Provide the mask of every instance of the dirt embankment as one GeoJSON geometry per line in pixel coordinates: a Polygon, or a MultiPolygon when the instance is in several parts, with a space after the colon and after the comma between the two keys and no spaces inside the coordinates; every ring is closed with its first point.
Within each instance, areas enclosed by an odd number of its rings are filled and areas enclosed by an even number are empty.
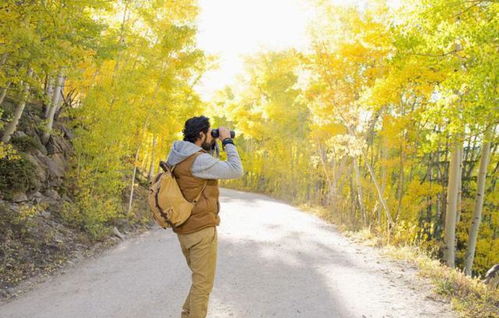
{"type": "MultiPolygon", "coordinates": [[[[74,202],[71,192],[67,186],[67,172],[70,168],[71,157],[73,153],[73,133],[68,127],[68,119],[56,118],[52,135],[46,144],[42,143],[43,104],[39,103],[27,105],[17,129],[10,140],[19,157],[17,160],[0,159],[0,299],[10,298],[18,295],[23,288],[19,288],[19,284],[29,285],[32,278],[42,278],[68,264],[73,263],[86,256],[96,254],[105,247],[115,244],[126,236],[141,232],[150,227],[152,223],[142,222],[142,215],[149,213],[146,206],[136,211],[134,219],[120,219],[109,225],[109,233],[97,241],[79,227],[66,221],[61,214],[63,207],[74,202]]],[[[7,97],[2,106],[2,120],[6,121],[15,109],[15,102],[7,97]]],[[[145,191],[143,187],[136,192],[138,201],[144,201],[145,191]]],[[[124,196],[124,203],[128,199],[124,196]]]]}

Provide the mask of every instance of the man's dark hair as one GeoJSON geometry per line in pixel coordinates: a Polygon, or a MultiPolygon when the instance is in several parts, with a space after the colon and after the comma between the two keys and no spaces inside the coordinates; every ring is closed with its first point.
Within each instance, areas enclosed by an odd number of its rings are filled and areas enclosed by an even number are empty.
{"type": "Polygon", "coordinates": [[[188,141],[194,143],[199,137],[200,132],[207,134],[210,127],[209,118],[204,116],[197,117],[193,117],[187,120],[185,123],[183,131],[182,131],[184,136],[183,140],[188,141]]]}

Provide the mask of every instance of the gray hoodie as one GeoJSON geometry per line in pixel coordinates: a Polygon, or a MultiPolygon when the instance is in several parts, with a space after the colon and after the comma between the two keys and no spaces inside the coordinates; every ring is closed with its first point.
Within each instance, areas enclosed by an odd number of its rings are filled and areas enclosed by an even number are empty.
{"type": "MultiPolygon", "coordinates": [[[[220,160],[207,153],[204,153],[198,156],[194,161],[192,167],[192,174],[196,177],[206,179],[229,179],[238,178],[243,175],[243,167],[235,145],[228,144],[224,147],[227,154],[227,160],[225,161],[220,160]]],[[[202,148],[188,141],[175,141],[171,149],[167,159],[167,165],[174,165],[182,161],[191,155],[201,150],[202,148]]]]}

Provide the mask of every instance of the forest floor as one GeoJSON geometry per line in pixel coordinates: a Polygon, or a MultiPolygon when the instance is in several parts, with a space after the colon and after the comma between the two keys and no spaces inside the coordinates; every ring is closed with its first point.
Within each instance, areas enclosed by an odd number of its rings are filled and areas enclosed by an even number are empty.
{"type": "MultiPolygon", "coordinates": [[[[221,189],[221,225],[217,228],[219,244],[216,281],[210,300],[208,317],[280,317],[284,318],[297,317],[317,318],[348,317],[457,317],[449,302],[434,292],[430,281],[419,276],[417,268],[404,261],[393,260],[382,255],[378,248],[359,244],[341,234],[335,226],[287,204],[264,195],[225,189],[221,189]]],[[[124,241],[100,254],[67,266],[61,271],[47,278],[16,298],[3,301],[0,306],[1,317],[48,317],[52,318],[61,317],[179,317],[181,306],[190,286],[190,274],[174,234],[156,227],[124,241]]]]}

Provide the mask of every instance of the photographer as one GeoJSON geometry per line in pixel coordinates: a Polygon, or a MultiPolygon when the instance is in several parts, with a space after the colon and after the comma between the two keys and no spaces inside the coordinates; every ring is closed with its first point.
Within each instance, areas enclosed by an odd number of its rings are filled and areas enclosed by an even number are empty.
{"type": "Polygon", "coordinates": [[[243,167],[235,145],[231,138],[231,131],[224,127],[212,131],[208,118],[204,116],[190,118],[186,121],[183,131],[184,136],[183,141],[175,141],[167,159],[167,164],[171,166],[175,165],[173,173],[186,200],[192,201],[201,193],[200,197],[186,222],[174,229],[188,265],[192,272],[192,283],[190,291],[183,305],[182,318],[197,318],[206,317],[208,305],[209,295],[213,287],[216,266],[217,250],[217,227],[220,222],[219,214],[220,209],[218,179],[227,179],[238,178],[243,175],[243,167]],[[222,146],[227,154],[227,161],[222,161],[209,154],[215,149],[217,139],[222,140],[222,146]]]}

